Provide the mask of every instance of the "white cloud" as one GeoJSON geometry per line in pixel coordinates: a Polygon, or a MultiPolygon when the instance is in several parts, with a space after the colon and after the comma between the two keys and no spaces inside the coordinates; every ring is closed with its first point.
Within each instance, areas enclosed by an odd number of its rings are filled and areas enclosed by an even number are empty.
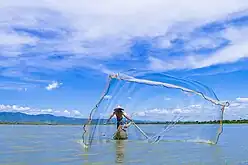
{"type": "Polygon", "coordinates": [[[229,107],[226,108],[233,107],[240,107],[240,105],[242,104],[238,103],[232,102],[234,103],[230,103],[229,107]]]}
{"type": "Polygon", "coordinates": [[[30,110],[30,108],[29,107],[25,107],[14,105],[11,107],[15,110],[19,111],[23,111],[30,110]]]}
{"type": "Polygon", "coordinates": [[[82,114],[77,110],[72,110],[72,112],[70,112],[76,116],[80,115],[79,116],[82,114]]]}
{"type": "Polygon", "coordinates": [[[159,58],[150,56],[148,59],[150,63],[149,64],[148,68],[152,70],[161,71],[168,70],[181,69],[192,68],[192,63],[197,63],[195,59],[195,57],[191,58],[187,57],[184,57],[172,59],[163,60],[159,58]],[[183,63],[181,62],[184,61],[183,63]]]}
{"type": "Polygon", "coordinates": [[[169,69],[167,70],[173,69],[175,68],[171,68],[169,65],[171,64],[168,64],[165,62],[157,58],[153,57],[150,56],[149,59],[150,62],[149,66],[150,64],[149,68],[153,70],[165,70],[169,69]]]}
{"type": "Polygon", "coordinates": [[[179,114],[183,112],[185,112],[185,111],[179,108],[175,108],[177,109],[173,109],[172,111],[173,115],[175,112],[175,114],[179,114]]]}
{"type": "Polygon", "coordinates": [[[230,44],[224,48],[221,49],[208,55],[191,54],[180,57],[173,58],[168,59],[152,57],[149,58],[150,63],[149,66],[150,69],[159,70],[183,69],[192,69],[208,67],[213,65],[220,64],[227,64],[236,62],[244,58],[248,58],[248,39],[243,36],[248,36],[248,27],[234,27],[230,26],[225,30],[213,35],[212,37],[200,38],[192,38],[191,42],[185,46],[185,50],[189,49],[210,48],[214,48],[220,45],[222,41],[219,38],[221,37],[225,39],[230,40],[230,44]]]}
{"type": "Polygon", "coordinates": [[[241,110],[241,108],[243,112],[243,108],[244,109],[248,108],[248,98],[236,98],[236,100],[229,101],[230,105],[227,107],[225,108],[229,110],[229,111],[232,110],[241,110]]]}
{"type": "Polygon", "coordinates": [[[235,99],[238,101],[241,102],[248,102],[248,98],[241,98],[239,97],[235,99]]]}
{"type": "Polygon", "coordinates": [[[19,34],[16,32],[11,31],[10,29],[6,27],[7,28],[1,28],[1,23],[0,25],[0,38],[4,38],[5,39],[0,42],[1,54],[2,56],[11,57],[15,57],[22,54],[22,46],[28,44],[32,46],[35,46],[37,42],[37,39],[34,37],[29,36],[25,34],[19,34]]]}
{"type": "Polygon", "coordinates": [[[113,96],[108,95],[104,96],[105,97],[103,98],[108,100],[112,98],[112,97],[113,96]]]}
{"type": "Polygon", "coordinates": [[[134,115],[142,117],[146,116],[146,112],[138,112],[134,114],[134,115]]]}
{"type": "Polygon", "coordinates": [[[133,114],[136,116],[140,116],[155,117],[159,117],[164,118],[162,117],[168,118],[168,116],[171,117],[173,117],[173,115],[178,114],[182,114],[182,113],[186,114],[192,112],[193,112],[193,111],[186,108],[185,109],[177,108],[170,109],[162,108],[155,108],[153,109],[141,111],[139,111],[133,114]]]}
{"type": "MultiPolygon", "coordinates": [[[[207,104],[190,104],[192,105],[184,106],[180,107],[179,105],[174,108],[157,108],[145,110],[144,109],[136,110],[135,109],[135,113],[131,116],[135,119],[138,118],[138,119],[159,120],[163,121],[170,120],[176,120],[174,119],[180,116],[184,120],[219,120],[221,116],[221,108],[223,108],[219,106],[215,106],[207,104]]],[[[230,102],[229,100],[230,106],[225,108],[224,114],[224,118],[225,120],[234,119],[247,118],[248,114],[247,110],[248,106],[247,102],[240,102],[235,100],[231,100],[230,102]]]]}
{"type": "Polygon", "coordinates": [[[60,87],[62,84],[63,83],[53,82],[47,86],[46,89],[49,90],[53,90],[60,87]]]}
{"type": "Polygon", "coordinates": [[[248,110],[247,112],[248,106],[248,98],[241,98],[239,97],[234,100],[229,101],[230,105],[229,106],[225,108],[224,119],[229,120],[236,119],[236,120],[241,118],[243,119],[247,119],[248,117],[248,110]]]}
{"type": "MultiPolygon", "coordinates": [[[[99,60],[113,57],[119,54],[129,52],[130,45],[132,40],[137,37],[150,37],[169,36],[170,40],[164,40],[160,46],[167,48],[171,46],[171,39],[175,38],[179,34],[186,34],[194,29],[194,28],[216,20],[225,18],[228,14],[241,11],[248,7],[248,2],[241,0],[199,1],[191,0],[185,1],[177,0],[173,1],[165,0],[155,0],[121,1],[108,0],[103,2],[93,1],[66,0],[62,3],[58,0],[46,1],[48,0],[42,0],[38,2],[29,0],[17,1],[11,0],[0,2],[0,19],[2,20],[0,26],[0,35],[7,40],[0,42],[1,52],[5,56],[18,56],[23,53],[42,54],[52,57],[56,54],[64,55],[67,54],[73,55],[63,60],[54,62],[44,57],[39,56],[35,56],[23,58],[27,66],[33,66],[58,70],[78,66],[86,66],[94,69],[98,69],[102,67],[94,67],[95,62],[89,63],[88,59],[95,59],[99,60]],[[24,31],[15,32],[13,28],[36,30],[44,35],[51,33],[52,35],[48,38],[33,35],[24,31]],[[29,49],[24,48],[28,45],[33,47],[29,49]]],[[[191,68],[208,66],[217,63],[231,62],[244,57],[246,51],[245,44],[237,45],[233,48],[213,55],[209,58],[205,58],[197,62],[197,59],[188,57],[184,62],[189,64],[182,65],[176,60],[168,61],[165,65],[154,58],[150,58],[152,68],[166,68],[170,69],[181,68],[191,68]],[[241,52],[237,52],[241,47],[241,52]]],[[[207,45],[209,48],[217,46],[210,40],[204,38],[197,40],[202,43],[198,46],[194,41],[191,46],[196,47],[207,45]]],[[[9,66],[15,66],[19,64],[8,59],[2,63],[9,66]]],[[[103,69],[104,72],[109,72],[109,69],[103,69]]]]}
{"type": "Polygon", "coordinates": [[[38,108],[34,108],[26,106],[12,105],[8,105],[0,104],[0,112],[21,112],[23,113],[36,115],[37,114],[51,114],[57,116],[75,117],[83,117],[83,115],[80,111],[76,110],[57,110],[50,108],[44,109],[38,108]]]}
{"type": "Polygon", "coordinates": [[[0,110],[6,110],[21,111],[26,111],[30,110],[30,107],[24,107],[16,105],[5,105],[1,104],[0,106],[0,110]]]}
{"type": "Polygon", "coordinates": [[[202,48],[207,48],[211,49],[216,48],[222,43],[222,40],[220,38],[214,37],[200,37],[202,38],[197,38],[192,40],[186,45],[184,49],[188,51],[189,50],[198,50],[202,48]]]}
{"type": "Polygon", "coordinates": [[[165,109],[161,109],[155,108],[156,109],[152,109],[143,111],[138,111],[134,113],[133,112],[133,116],[139,116],[143,117],[147,116],[145,117],[149,116],[152,117],[156,116],[160,116],[164,114],[168,114],[170,112],[165,109]]]}
{"type": "Polygon", "coordinates": [[[194,120],[196,118],[192,111],[188,109],[172,108],[174,109],[159,108],[156,108],[147,110],[142,111],[142,110],[136,112],[132,114],[132,118],[134,119],[147,120],[166,121],[174,121],[180,119],[178,118],[185,119],[189,119],[190,121],[190,118],[194,120]]]}
{"type": "Polygon", "coordinates": [[[171,99],[172,98],[164,97],[165,102],[166,101],[170,101],[171,99]]]}
{"type": "Polygon", "coordinates": [[[43,113],[52,113],[54,111],[51,109],[44,109],[40,111],[43,113]]]}
{"type": "Polygon", "coordinates": [[[24,34],[19,34],[16,32],[5,32],[1,31],[0,36],[2,38],[3,38],[5,39],[1,41],[1,45],[3,46],[7,45],[8,46],[13,46],[26,44],[35,45],[37,41],[36,39],[24,34]]]}
{"type": "MultiPolygon", "coordinates": [[[[195,66],[196,68],[203,67],[207,67],[212,65],[221,64],[231,63],[236,62],[244,58],[247,58],[248,56],[248,51],[247,44],[248,46],[248,41],[242,43],[240,43],[236,45],[232,45],[214,54],[210,57],[205,59],[198,63],[200,64],[195,66]]],[[[243,35],[247,35],[248,33],[246,34],[243,35]]]]}
{"type": "Polygon", "coordinates": [[[191,108],[202,108],[202,105],[198,104],[194,104],[189,106],[191,108]]]}

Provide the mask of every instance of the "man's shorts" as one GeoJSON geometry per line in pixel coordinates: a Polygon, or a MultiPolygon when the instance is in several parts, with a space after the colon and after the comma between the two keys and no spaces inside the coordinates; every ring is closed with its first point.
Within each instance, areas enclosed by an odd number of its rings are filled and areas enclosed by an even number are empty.
{"type": "Polygon", "coordinates": [[[117,130],[119,126],[122,125],[123,126],[125,124],[124,121],[120,120],[121,121],[117,121],[117,130]]]}

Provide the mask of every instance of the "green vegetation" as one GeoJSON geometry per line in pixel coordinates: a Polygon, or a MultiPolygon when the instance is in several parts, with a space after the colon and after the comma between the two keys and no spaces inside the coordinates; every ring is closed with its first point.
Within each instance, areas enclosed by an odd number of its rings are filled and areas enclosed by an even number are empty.
{"type": "MultiPolygon", "coordinates": [[[[216,120],[212,121],[179,121],[175,123],[177,124],[220,124],[220,120],[216,120]]],[[[248,125],[248,120],[223,120],[222,123],[225,124],[242,124],[247,123],[248,125]]],[[[175,122],[136,122],[136,124],[172,124],[175,122]]]]}
{"type": "MultiPolygon", "coordinates": [[[[220,120],[216,120],[212,121],[179,121],[175,124],[219,124],[220,122],[220,120]]],[[[241,124],[248,123],[248,120],[242,119],[244,120],[223,120],[222,123],[225,124],[241,124]]],[[[138,124],[171,124],[174,122],[144,122],[142,123],[135,123],[138,124]]]]}

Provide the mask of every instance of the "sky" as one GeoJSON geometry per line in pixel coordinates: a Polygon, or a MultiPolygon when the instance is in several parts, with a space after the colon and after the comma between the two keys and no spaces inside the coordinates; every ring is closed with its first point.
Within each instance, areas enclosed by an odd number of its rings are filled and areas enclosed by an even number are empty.
{"type": "MultiPolygon", "coordinates": [[[[248,58],[248,1],[242,0],[197,1],[189,0],[185,1],[179,0],[154,0],[120,1],[108,0],[104,1],[66,0],[62,3],[58,0],[43,0],[37,1],[25,0],[19,1],[9,0],[0,2],[0,111],[7,111],[22,112],[32,114],[47,113],[57,115],[77,117],[88,117],[90,111],[99,100],[107,81],[108,74],[127,71],[134,68],[138,70],[148,70],[156,72],[162,72],[174,76],[198,81],[212,89],[220,100],[231,102],[230,106],[226,109],[224,119],[231,119],[248,118],[248,58]]],[[[166,110],[151,110],[150,111],[162,113],[166,110]]]]}

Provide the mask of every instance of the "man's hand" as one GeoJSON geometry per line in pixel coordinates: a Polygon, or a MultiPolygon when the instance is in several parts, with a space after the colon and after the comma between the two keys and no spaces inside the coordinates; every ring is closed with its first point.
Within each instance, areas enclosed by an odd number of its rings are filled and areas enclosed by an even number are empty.
{"type": "Polygon", "coordinates": [[[125,123],[124,128],[128,128],[132,123],[133,122],[130,122],[126,124],[125,123]]]}

